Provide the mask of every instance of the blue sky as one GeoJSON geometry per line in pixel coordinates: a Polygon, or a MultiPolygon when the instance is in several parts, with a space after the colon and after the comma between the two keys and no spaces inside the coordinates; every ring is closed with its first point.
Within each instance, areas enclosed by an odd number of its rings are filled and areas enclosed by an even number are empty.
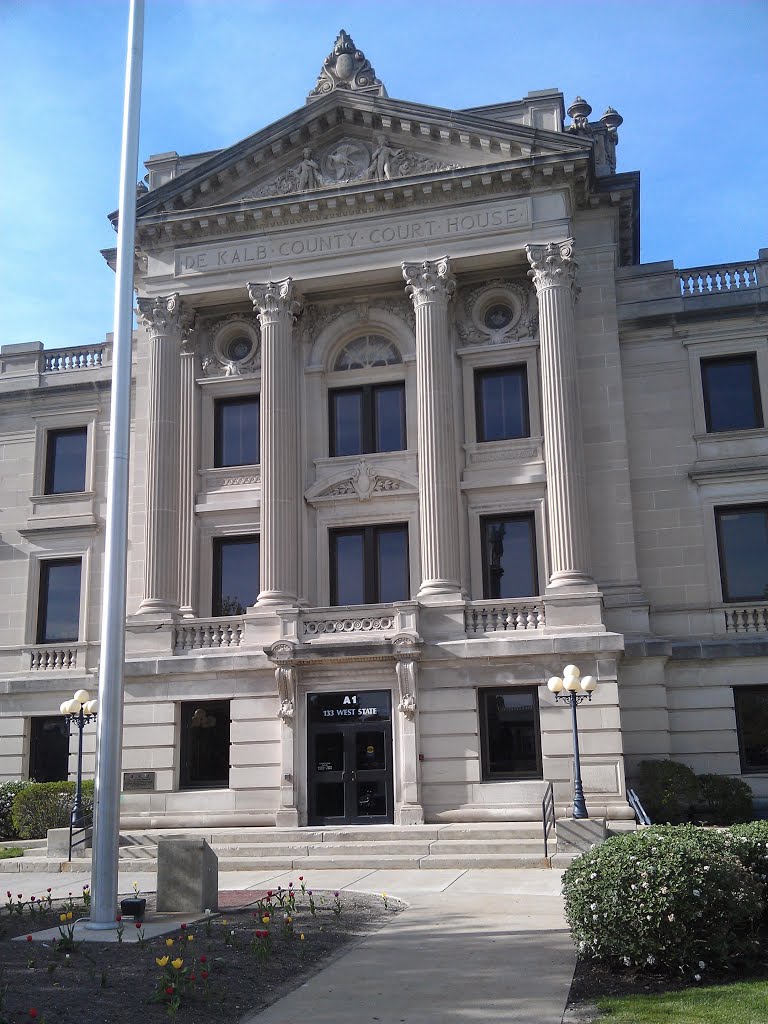
{"type": "MultiPolygon", "coordinates": [[[[593,105],[595,118],[610,104],[625,117],[618,152],[619,170],[641,170],[643,262],[673,258],[679,268],[756,257],[758,248],[768,246],[768,148],[764,126],[768,79],[768,5],[762,0],[664,0],[570,0],[474,0],[361,0],[332,3],[303,0],[147,0],[140,158],[164,151],[193,152],[226,147],[302,105],[341,26],[366,53],[391,96],[455,109],[517,98],[534,89],[558,87],[569,101],[579,92],[593,105]]],[[[0,142],[2,146],[0,209],[0,343],[41,340],[49,347],[97,342],[112,328],[113,278],[98,251],[116,243],[105,215],[117,205],[119,148],[128,0],[0,0],[0,142]]]]}

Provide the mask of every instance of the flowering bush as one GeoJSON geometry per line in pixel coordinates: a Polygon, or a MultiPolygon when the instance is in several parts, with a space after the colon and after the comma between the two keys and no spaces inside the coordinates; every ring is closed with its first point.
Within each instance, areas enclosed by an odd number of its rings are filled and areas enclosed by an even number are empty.
{"type": "Polygon", "coordinates": [[[727,834],[731,837],[730,849],[744,865],[753,871],[761,881],[768,882],[768,821],[754,821],[748,823],[735,825],[730,828],[727,834]]]}
{"type": "MultiPolygon", "coordinates": [[[[65,827],[69,825],[75,789],[75,782],[53,782],[51,783],[31,783],[17,793],[12,804],[12,820],[20,838],[25,839],[46,838],[48,829],[65,827]]],[[[92,780],[85,780],[82,785],[83,809],[86,814],[90,814],[93,808],[94,784],[92,780]]]]}
{"type": "Polygon", "coordinates": [[[576,859],[565,873],[563,884],[566,914],[579,953],[615,966],[646,967],[662,971],[688,971],[717,970],[756,950],[756,931],[764,907],[765,885],[729,851],[728,834],[689,826],[656,826],[633,833],[615,836],[576,859]]]}
{"type": "Polygon", "coordinates": [[[20,780],[0,782],[0,840],[14,839],[19,837],[12,820],[12,805],[17,794],[31,785],[30,781],[20,780]]]}

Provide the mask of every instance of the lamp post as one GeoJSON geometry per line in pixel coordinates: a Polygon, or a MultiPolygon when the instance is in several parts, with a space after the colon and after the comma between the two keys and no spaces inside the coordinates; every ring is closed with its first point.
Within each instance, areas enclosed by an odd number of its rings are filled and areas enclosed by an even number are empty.
{"type": "Polygon", "coordinates": [[[595,678],[589,675],[582,677],[579,669],[574,665],[567,665],[563,670],[563,677],[555,676],[549,678],[547,685],[550,692],[554,693],[556,701],[563,700],[568,702],[571,708],[574,757],[574,794],[573,815],[574,819],[584,819],[589,817],[585,801],[581,773],[576,707],[584,700],[590,700],[597,685],[595,678]]]}
{"type": "Polygon", "coordinates": [[[60,704],[60,711],[69,725],[75,724],[78,728],[78,749],[77,772],[75,796],[71,814],[71,825],[75,827],[81,825],[83,820],[82,799],[82,766],[83,744],[83,730],[86,723],[96,719],[98,707],[98,701],[90,698],[89,692],[82,689],[75,692],[73,698],[60,704]]]}

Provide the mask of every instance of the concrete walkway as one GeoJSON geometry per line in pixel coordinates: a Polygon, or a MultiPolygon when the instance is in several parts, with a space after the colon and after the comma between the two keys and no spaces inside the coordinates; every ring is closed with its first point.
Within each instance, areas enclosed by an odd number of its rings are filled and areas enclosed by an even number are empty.
{"type": "MultiPolygon", "coordinates": [[[[314,889],[344,889],[387,894],[405,901],[409,908],[264,1012],[244,1017],[243,1024],[496,1024],[560,1024],[574,968],[574,950],[563,918],[559,872],[552,869],[438,870],[315,870],[305,879],[314,889]]],[[[55,898],[78,892],[88,880],[87,874],[40,874],[27,872],[14,876],[15,892],[42,895],[49,885],[55,898]]],[[[296,880],[294,872],[220,872],[219,889],[272,888],[296,880]]],[[[135,881],[144,892],[155,890],[155,874],[120,873],[120,891],[129,894],[135,881]]]]}

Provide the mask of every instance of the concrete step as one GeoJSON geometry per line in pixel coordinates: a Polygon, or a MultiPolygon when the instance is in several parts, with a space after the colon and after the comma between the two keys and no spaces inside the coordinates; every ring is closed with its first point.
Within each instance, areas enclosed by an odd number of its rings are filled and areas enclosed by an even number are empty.
{"type": "Polygon", "coordinates": [[[479,825],[453,824],[440,827],[438,838],[440,841],[467,840],[499,840],[507,838],[512,839],[543,839],[543,830],[541,825],[528,822],[504,822],[502,823],[486,823],[479,825]]]}
{"type": "Polygon", "coordinates": [[[535,854],[543,855],[543,843],[541,838],[536,839],[530,838],[520,839],[516,837],[502,840],[452,840],[448,841],[440,840],[430,845],[428,855],[443,855],[456,856],[468,854],[535,854]]]}
{"type": "Polygon", "coordinates": [[[546,868],[550,866],[549,861],[542,854],[537,855],[533,854],[472,854],[456,855],[444,854],[430,855],[419,862],[420,869],[438,869],[443,868],[452,869],[489,868],[521,868],[525,867],[546,868]]]}

